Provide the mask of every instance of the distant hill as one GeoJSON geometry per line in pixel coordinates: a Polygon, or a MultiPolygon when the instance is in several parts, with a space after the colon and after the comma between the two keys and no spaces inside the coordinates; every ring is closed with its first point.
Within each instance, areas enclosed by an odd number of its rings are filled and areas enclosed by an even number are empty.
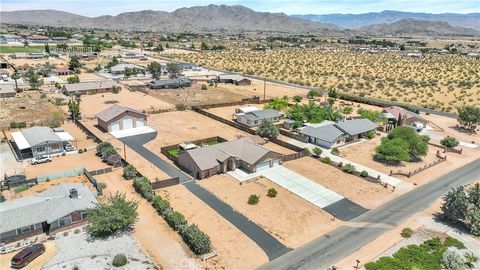
{"type": "Polygon", "coordinates": [[[402,20],[387,24],[379,24],[363,27],[357,30],[359,33],[372,35],[407,36],[480,36],[480,31],[475,29],[453,26],[445,22],[409,19],[402,19],[402,20]]]}
{"type": "Polygon", "coordinates": [[[0,12],[2,23],[73,27],[86,28],[98,28],[120,30],[142,30],[175,32],[182,31],[216,31],[220,30],[233,31],[264,31],[287,32],[335,32],[340,29],[333,25],[318,23],[290,17],[282,13],[257,12],[243,6],[209,5],[186,8],[181,8],[171,12],[147,10],[143,11],[122,13],[115,16],[101,16],[92,18],[55,10],[37,10],[0,12]]]}
{"type": "Polygon", "coordinates": [[[432,14],[428,13],[416,13],[395,11],[387,10],[388,11],[366,13],[362,14],[337,14],[315,15],[311,14],[307,15],[292,15],[291,17],[304,19],[310,21],[331,24],[333,24],[341,28],[348,29],[356,29],[367,26],[377,24],[392,23],[404,19],[411,19],[435,21],[443,21],[448,23],[453,26],[472,28],[480,30],[480,13],[459,14],[455,13],[432,14]]]}

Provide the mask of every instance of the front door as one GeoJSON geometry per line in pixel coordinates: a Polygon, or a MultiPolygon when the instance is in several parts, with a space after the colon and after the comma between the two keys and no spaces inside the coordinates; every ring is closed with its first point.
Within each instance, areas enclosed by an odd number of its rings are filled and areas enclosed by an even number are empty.
{"type": "Polygon", "coordinates": [[[49,224],[46,222],[42,222],[42,229],[44,233],[48,235],[50,230],[50,224],[49,224]]]}

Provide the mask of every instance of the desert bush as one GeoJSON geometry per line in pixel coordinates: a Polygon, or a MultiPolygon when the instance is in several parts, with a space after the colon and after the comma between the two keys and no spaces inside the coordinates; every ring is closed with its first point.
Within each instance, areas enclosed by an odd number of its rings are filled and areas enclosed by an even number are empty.
{"type": "Polygon", "coordinates": [[[121,91],[121,87],[119,86],[113,86],[111,91],[113,92],[111,93],[117,94],[121,91]]]}
{"type": "Polygon", "coordinates": [[[363,170],[362,172],[361,170],[360,176],[363,177],[367,177],[369,175],[367,171],[363,170]]]}
{"type": "Polygon", "coordinates": [[[444,138],[439,142],[443,145],[447,147],[451,148],[455,147],[459,145],[459,141],[455,138],[450,136],[448,136],[444,138]]]}
{"type": "Polygon", "coordinates": [[[260,197],[257,195],[253,194],[249,196],[247,203],[250,205],[254,205],[258,204],[260,197]]]}
{"type": "Polygon", "coordinates": [[[454,250],[452,249],[447,249],[444,253],[442,257],[442,263],[446,269],[450,269],[455,270],[465,269],[465,263],[462,256],[454,250]]]}
{"type": "Polygon", "coordinates": [[[116,267],[120,267],[126,265],[128,262],[127,257],[125,255],[121,254],[117,254],[114,258],[112,262],[112,265],[116,267]]]}
{"type": "Polygon", "coordinates": [[[108,165],[116,167],[118,167],[122,165],[122,161],[121,157],[117,154],[111,154],[113,155],[109,155],[106,161],[108,165]]]}
{"type": "Polygon", "coordinates": [[[176,106],[175,106],[177,111],[183,111],[187,109],[187,105],[183,104],[176,104],[176,106]]]}
{"type": "Polygon", "coordinates": [[[316,146],[313,150],[313,154],[318,157],[320,157],[322,153],[323,152],[321,148],[317,147],[316,146]]]}
{"type": "Polygon", "coordinates": [[[375,131],[372,130],[372,131],[367,132],[366,137],[369,139],[371,139],[375,138],[375,131]]]}
{"type": "Polygon", "coordinates": [[[166,216],[167,213],[171,211],[171,207],[169,202],[166,200],[159,196],[155,196],[152,200],[152,205],[157,211],[160,215],[165,216],[166,216]]]}
{"type": "Polygon", "coordinates": [[[445,245],[449,247],[454,247],[461,250],[466,248],[464,244],[462,242],[455,238],[448,236],[445,240],[445,245]]]}
{"type": "Polygon", "coordinates": [[[134,179],[135,178],[139,176],[139,174],[135,167],[134,166],[129,164],[130,165],[125,166],[123,170],[123,177],[128,180],[134,179]]]}
{"type": "Polygon", "coordinates": [[[83,153],[83,149],[79,149],[78,152],[80,154],[82,154],[83,153]]]}
{"type": "Polygon", "coordinates": [[[335,155],[339,155],[340,154],[339,149],[335,147],[335,149],[334,147],[331,151],[331,153],[335,155]]]}
{"type": "Polygon", "coordinates": [[[208,90],[208,88],[206,84],[202,84],[201,89],[202,90],[208,90]]]}
{"type": "Polygon", "coordinates": [[[352,164],[348,163],[349,164],[345,164],[343,167],[345,172],[350,173],[348,174],[352,174],[356,172],[356,170],[354,166],[352,164]]]}
{"type": "Polygon", "coordinates": [[[154,195],[150,180],[148,178],[144,177],[138,177],[133,180],[133,185],[134,189],[146,199],[149,201],[153,200],[154,195]]]}
{"type": "Polygon", "coordinates": [[[303,98],[301,96],[297,95],[296,94],[293,98],[294,101],[297,102],[301,102],[303,98]]]}
{"type": "Polygon", "coordinates": [[[111,143],[107,142],[102,142],[98,144],[96,148],[96,154],[97,156],[101,156],[103,150],[107,148],[113,148],[113,145],[111,143]]]}
{"type": "Polygon", "coordinates": [[[102,190],[107,188],[107,184],[103,182],[101,182],[97,183],[97,185],[98,189],[102,190]]]}
{"type": "Polygon", "coordinates": [[[176,211],[168,211],[164,216],[167,222],[174,230],[178,231],[182,229],[183,227],[187,225],[187,222],[184,216],[180,212],[176,211]]]}
{"type": "Polygon", "coordinates": [[[330,157],[325,157],[321,159],[322,162],[327,164],[331,163],[331,161],[330,157]]]}
{"type": "Polygon", "coordinates": [[[268,188],[267,195],[268,197],[272,198],[277,196],[277,193],[276,189],[272,188],[270,188],[269,190],[268,188]]]}
{"type": "Polygon", "coordinates": [[[410,238],[413,234],[413,230],[411,228],[407,227],[405,228],[403,228],[401,232],[401,236],[405,238],[410,238]]]}
{"type": "Polygon", "coordinates": [[[343,162],[338,162],[337,165],[340,169],[341,168],[343,167],[343,162]]]}

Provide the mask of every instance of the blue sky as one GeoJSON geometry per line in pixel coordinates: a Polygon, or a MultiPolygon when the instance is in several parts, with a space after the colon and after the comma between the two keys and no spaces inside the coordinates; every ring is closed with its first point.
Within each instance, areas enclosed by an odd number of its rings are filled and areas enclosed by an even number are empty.
{"type": "Polygon", "coordinates": [[[341,13],[357,13],[376,12],[384,10],[394,10],[414,12],[445,13],[445,12],[462,13],[480,12],[480,0],[297,0],[226,0],[222,1],[212,0],[188,0],[184,1],[172,0],[42,0],[0,0],[0,10],[4,11],[38,9],[54,9],[66,11],[88,16],[95,16],[108,14],[115,15],[122,12],[144,10],[160,10],[171,11],[181,7],[186,7],[213,4],[238,5],[243,5],[257,11],[280,12],[288,14],[318,14],[341,13]]]}

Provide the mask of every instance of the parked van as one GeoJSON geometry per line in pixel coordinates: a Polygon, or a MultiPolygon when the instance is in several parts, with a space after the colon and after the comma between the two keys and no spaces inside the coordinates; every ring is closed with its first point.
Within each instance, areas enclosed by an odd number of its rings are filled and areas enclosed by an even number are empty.
{"type": "Polygon", "coordinates": [[[23,268],[36,258],[41,255],[45,252],[45,246],[42,244],[35,244],[33,245],[28,247],[22,250],[13,257],[11,261],[11,267],[14,268],[23,268]]]}

